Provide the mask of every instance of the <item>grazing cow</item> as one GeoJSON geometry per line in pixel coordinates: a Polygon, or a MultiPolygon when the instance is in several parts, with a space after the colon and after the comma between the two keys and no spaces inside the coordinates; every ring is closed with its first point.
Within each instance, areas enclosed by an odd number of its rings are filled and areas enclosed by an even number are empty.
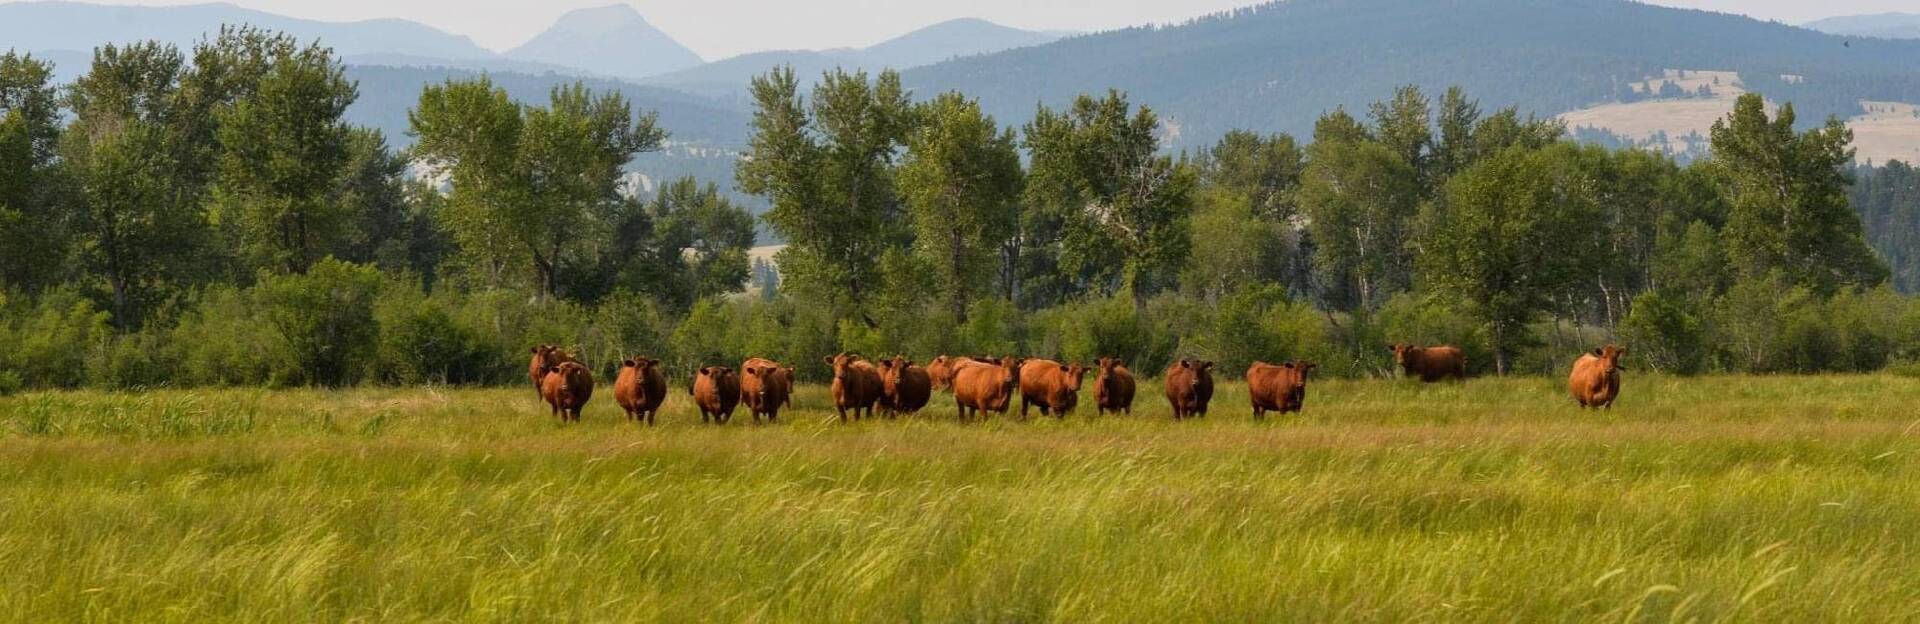
{"type": "Polygon", "coordinates": [[[1312,362],[1296,361],[1275,365],[1262,362],[1255,362],[1247,372],[1246,377],[1255,419],[1263,419],[1266,411],[1277,411],[1284,414],[1303,410],[1309,373],[1318,366],[1312,362]]]}
{"type": "Polygon", "coordinates": [[[1086,367],[1077,363],[1068,365],[1046,359],[1031,359],[1024,362],[1020,368],[1021,418],[1027,418],[1029,404],[1038,404],[1043,414],[1063,418],[1077,406],[1077,394],[1087,371],[1086,367]]]}
{"type": "Polygon", "coordinates": [[[696,374],[690,393],[701,414],[703,423],[710,422],[723,425],[728,423],[740,397],[740,380],[731,368],[718,366],[700,368],[696,374]]]}
{"type": "Polygon", "coordinates": [[[1576,401],[1584,408],[1609,409],[1619,395],[1620,381],[1619,371],[1625,370],[1618,360],[1627,354],[1627,349],[1613,345],[1608,345],[1583,355],[1575,362],[1569,381],[1569,388],[1576,401]]]}
{"type": "Polygon", "coordinates": [[[593,381],[591,373],[585,366],[577,362],[568,361],[549,368],[542,382],[542,396],[550,406],[552,414],[561,418],[563,422],[579,422],[581,415],[581,410],[590,398],[593,390],[593,381]]]}
{"type": "Polygon", "coordinates": [[[543,344],[532,348],[529,369],[529,377],[537,394],[543,394],[544,378],[552,368],[566,362],[574,362],[578,360],[556,346],[543,344]]]}
{"type": "Polygon", "coordinates": [[[615,398],[629,419],[652,426],[659,408],[664,402],[668,387],[666,376],[659,366],[659,361],[647,358],[625,359],[616,381],[615,398]]]}
{"type": "Polygon", "coordinates": [[[1430,383],[1449,378],[1465,380],[1467,376],[1465,356],[1459,348],[1450,346],[1425,347],[1406,344],[1396,344],[1388,346],[1394,355],[1395,361],[1404,371],[1407,376],[1416,376],[1423,382],[1430,383]]]}
{"type": "Polygon", "coordinates": [[[990,364],[978,361],[961,362],[955,369],[953,388],[960,419],[964,421],[981,412],[994,413],[1005,413],[1009,409],[1019,381],[1019,362],[1017,358],[1008,357],[998,360],[1001,364],[990,364]]]}
{"type": "Polygon", "coordinates": [[[1095,395],[1097,410],[1102,414],[1109,412],[1131,414],[1131,405],[1134,398],[1136,386],[1134,378],[1120,358],[1100,358],[1097,362],[1099,370],[1095,383],[1095,395]]]}
{"type": "Polygon", "coordinates": [[[740,402],[747,406],[756,424],[764,414],[768,422],[776,422],[780,408],[790,402],[791,386],[790,369],[782,368],[777,362],[761,358],[751,358],[742,363],[740,381],[740,402]]]}
{"type": "Polygon", "coordinates": [[[873,408],[883,394],[883,385],[880,375],[873,365],[852,353],[844,353],[824,359],[834,372],[831,391],[841,422],[846,422],[849,410],[853,413],[856,421],[864,417],[871,417],[873,408]]]}
{"type": "Polygon", "coordinates": [[[883,392],[879,402],[890,419],[901,413],[914,414],[926,406],[933,390],[931,376],[927,369],[917,366],[900,355],[890,360],[882,360],[880,364],[883,392]]]}
{"type": "Polygon", "coordinates": [[[1207,361],[1183,359],[1171,365],[1164,374],[1166,395],[1173,409],[1174,416],[1177,420],[1192,417],[1205,416],[1214,390],[1210,371],[1214,363],[1207,361]]]}

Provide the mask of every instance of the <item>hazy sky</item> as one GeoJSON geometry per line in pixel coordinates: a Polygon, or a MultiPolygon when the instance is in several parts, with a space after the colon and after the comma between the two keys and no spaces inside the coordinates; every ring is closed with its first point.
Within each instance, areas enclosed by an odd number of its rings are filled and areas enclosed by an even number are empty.
{"type": "MultiPolygon", "coordinates": [[[[709,60],[757,50],[866,46],[931,23],[959,17],[980,17],[1011,26],[1033,29],[1097,30],[1148,23],[1174,21],[1258,2],[1247,0],[629,0],[648,20],[709,60]]],[[[407,18],[471,37],[481,45],[498,50],[510,48],[535,35],[568,9],[607,5],[617,0],[226,0],[245,7],[303,18],[338,21],[386,17],[407,18]]],[[[1656,4],[1734,12],[1793,23],[1835,15],[1920,10],[1919,0],[1652,0],[1656,4]]],[[[207,0],[90,0],[120,4],[193,4],[207,0]]]]}

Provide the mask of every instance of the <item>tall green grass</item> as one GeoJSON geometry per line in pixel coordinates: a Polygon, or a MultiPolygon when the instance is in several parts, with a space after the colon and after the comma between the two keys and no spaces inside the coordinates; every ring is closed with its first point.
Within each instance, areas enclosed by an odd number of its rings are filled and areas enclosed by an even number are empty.
{"type": "Polygon", "coordinates": [[[1491,621],[1583,620],[1914,621],[1920,609],[1920,381],[1889,376],[1677,379],[1633,377],[1614,411],[1579,411],[1556,380],[1505,379],[1433,386],[1380,381],[1314,383],[1305,414],[1252,422],[1243,386],[1224,385],[1208,419],[1173,423],[1154,384],[1143,384],[1135,417],[1005,418],[959,425],[943,395],[922,418],[837,426],[821,389],[805,388],[780,425],[703,427],[683,394],[672,399],[656,429],[624,423],[605,390],[576,427],[553,422],[530,388],[23,394],[0,403],[0,618],[22,621],[644,620],[1491,621]]]}

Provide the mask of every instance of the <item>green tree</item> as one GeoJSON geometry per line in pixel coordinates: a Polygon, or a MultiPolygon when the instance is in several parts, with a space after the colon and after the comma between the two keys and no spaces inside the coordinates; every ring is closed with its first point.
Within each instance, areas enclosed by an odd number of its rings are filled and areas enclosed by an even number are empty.
{"type": "Polygon", "coordinates": [[[1576,165],[1577,147],[1561,145],[1542,150],[1512,149],[1477,163],[1451,180],[1442,198],[1424,210],[1419,273],[1427,290],[1459,296],[1486,326],[1498,373],[1507,374],[1517,350],[1529,341],[1526,324],[1552,307],[1554,296],[1582,278],[1583,258],[1599,252],[1604,240],[1593,181],[1576,165]]]}
{"type": "Polygon", "coordinates": [[[1291,222],[1297,215],[1296,197],[1305,165],[1305,154],[1292,136],[1281,134],[1266,136],[1236,129],[1228,133],[1211,148],[1203,152],[1197,166],[1202,184],[1243,198],[1257,215],[1276,222],[1291,222]]]}
{"type": "Polygon", "coordinates": [[[1025,196],[1035,211],[1057,216],[1061,225],[1058,240],[1059,269],[1109,293],[1130,289],[1138,305],[1150,293],[1171,283],[1184,266],[1190,249],[1189,217],[1196,180],[1192,171],[1159,152],[1159,118],[1146,106],[1134,110],[1123,94],[1112,90],[1102,99],[1082,94],[1068,110],[1056,112],[1043,106],[1024,133],[1032,161],[1025,196]]]}
{"type": "Polygon", "coordinates": [[[57,190],[56,148],[61,126],[58,94],[51,81],[53,68],[51,63],[9,51],[0,57],[0,289],[17,287],[35,290],[55,282],[65,250],[67,224],[57,190]]]}
{"type": "Polygon", "coordinates": [[[968,304],[991,290],[998,268],[998,254],[1016,233],[1023,171],[1013,130],[1000,130],[992,117],[982,114],[978,102],[956,93],[946,93],[918,107],[919,126],[908,137],[909,151],[899,171],[900,193],[910,209],[916,230],[915,253],[932,267],[954,319],[965,321],[968,304]]]}
{"type": "Polygon", "coordinates": [[[446,222],[464,252],[481,265],[490,283],[501,284],[505,267],[520,262],[531,268],[531,278],[541,296],[555,296],[561,284],[572,280],[562,272],[590,270],[609,247],[616,214],[623,201],[620,194],[624,166],[638,153],[660,148],[666,137],[651,113],[635,117],[629,102],[619,93],[596,94],[579,83],[553,89],[547,107],[519,106],[485,77],[428,87],[409,117],[418,142],[414,150],[434,172],[448,177],[453,188],[446,210],[446,222]]]}
{"type": "Polygon", "coordinates": [[[1309,147],[1310,158],[1299,195],[1314,247],[1314,264],[1328,291],[1324,299],[1334,305],[1361,311],[1374,309],[1390,295],[1409,286],[1412,258],[1407,245],[1411,224],[1420,203],[1420,193],[1416,169],[1387,147],[1375,142],[1324,141],[1309,147]]]}
{"type": "Polygon", "coordinates": [[[912,106],[896,72],[887,71],[870,80],[866,73],[828,72],[814,89],[811,101],[802,99],[791,67],[754,78],[751,89],[755,104],[749,153],[735,170],[742,191],[767,198],[773,206],[763,217],[789,244],[777,256],[787,289],[833,304],[842,311],[857,311],[867,300],[878,269],[875,260],[888,248],[905,243],[909,230],[894,190],[894,158],[912,126],[912,106]]]}
{"type": "Polygon", "coordinates": [[[616,268],[613,272],[618,287],[650,295],[677,311],[685,310],[699,299],[740,291],[748,280],[751,267],[748,252],[755,239],[753,216],[726,199],[714,184],[701,185],[693,177],[684,177],[664,185],[656,196],[619,225],[610,259],[616,268]]]}
{"type": "Polygon", "coordinates": [[[242,255],[253,266],[298,274],[338,244],[348,219],[332,194],[349,158],[350,131],[342,117],[358,94],[331,50],[316,43],[299,49],[283,36],[249,93],[218,113],[219,158],[213,186],[217,219],[231,223],[239,238],[242,255]]]}
{"type": "Polygon", "coordinates": [[[1783,105],[1776,116],[1769,120],[1763,97],[1756,93],[1742,95],[1729,117],[1715,122],[1711,131],[1713,158],[1724,170],[1731,210],[1723,238],[1735,269],[1750,279],[1781,270],[1790,284],[1807,287],[1821,294],[1830,294],[1843,287],[1870,287],[1887,280],[1888,270],[1866,243],[1858,216],[1849,209],[1847,193],[1852,134],[1839,119],[1831,119],[1822,127],[1798,134],[1794,129],[1795,113],[1791,104],[1783,105]]]}
{"type": "Polygon", "coordinates": [[[181,53],[171,47],[147,42],[126,47],[106,46],[96,50],[91,70],[76,81],[67,98],[75,120],[62,138],[59,155],[71,178],[79,258],[90,273],[104,278],[111,300],[114,323],[123,330],[138,326],[145,310],[159,302],[173,287],[191,283],[206,275],[194,261],[203,256],[210,230],[199,201],[201,190],[176,170],[184,151],[175,109],[183,69],[181,53]]]}
{"type": "Polygon", "coordinates": [[[1409,85],[1398,88],[1393,98],[1386,102],[1374,102],[1369,109],[1375,128],[1374,135],[1380,143],[1419,173],[1423,184],[1431,183],[1434,179],[1430,171],[1433,165],[1431,152],[1433,143],[1430,101],[1418,87],[1409,85]]]}

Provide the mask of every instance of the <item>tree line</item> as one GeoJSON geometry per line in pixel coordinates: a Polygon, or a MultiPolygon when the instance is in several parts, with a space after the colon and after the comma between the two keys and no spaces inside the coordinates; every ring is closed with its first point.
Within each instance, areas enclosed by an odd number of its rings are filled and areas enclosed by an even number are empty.
{"type": "Polygon", "coordinates": [[[893,73],[830,72],[807,90],[789,68],[753,80],[750,144],[732,182],[771,206],[759,220],[787,243],[772,265],[748,259],[757,223],[712,185],[684,178],[645,194],[631,185],[630,162],[667,141],[667,130],[620,95],[576,85],[554,89],[543,104],[520,103],[483,75],[426,86],[408,116],[412,146],[396,151],[382,134],[342,121],[358,91],[330,50],[261,30],[227,29],[185,52],[152,43],[102,47],[77,83],[55,88],[47,63],[10,52],[0,62],[0,387],[497,382],[513,380],[529,343],[573,344],[595,366],[643,351],[680,370],[757,355],[779,356],[817,379],[820,356],[846,350],[872,354],[1011,353],[1079,360],[1115,355],[1148,372],[1178,357],[1207,357],[1234,371],[1257,359],[1312,357],[1333,375],[1383,375],[1387,342],[1459,343],[1476,371],[1539,373],[1604,339],[1624,340],[1655,369],[1675,372],[1871,370],[1920,356],[1920,308],[1886,286],[1906,278],[1870,247],[1856,203],[1882,240],[1913,204],[1910,168],[1854,176],[1847,129],[1837,121],[1801,131],[1790,103],[1771,116],[1759,96],[1747,96],[1711,131],[1712,157],[1682,165],[1658,153],[1575,144],[1561,125],[1508,108],[1487,110],[1457,87],[1435,97],[1409,86],[1362,110],[1323,113],[1308,140],[1234,130],[1199,152],[1169,152],[1169,124],[1119,91],[1088,95],[1004,125],[963,92],[915,98],[893,73]]]}

